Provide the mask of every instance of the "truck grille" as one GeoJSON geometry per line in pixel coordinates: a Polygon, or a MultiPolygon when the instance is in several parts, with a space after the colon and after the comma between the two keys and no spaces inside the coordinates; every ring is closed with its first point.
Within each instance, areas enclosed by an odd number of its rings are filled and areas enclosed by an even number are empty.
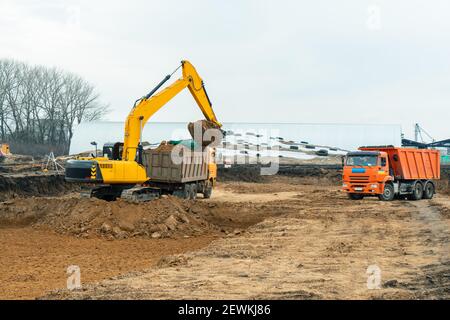
{"type": "Polygon", "coordinates": [[[369,176],[350,176],[350,181],[353,182],[368,182],[369,180],[369,176]]]}

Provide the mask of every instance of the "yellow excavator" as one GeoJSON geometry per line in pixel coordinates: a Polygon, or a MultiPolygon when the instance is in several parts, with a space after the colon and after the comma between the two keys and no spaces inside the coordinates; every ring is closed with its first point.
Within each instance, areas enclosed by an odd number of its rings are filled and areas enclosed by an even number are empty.
{"type": "Polygon", "coordinates": [[[171,74],[166,76],[151,92],[136,101],[125,122],[124,142],[104,145],[102,156],[82,157],[75,160],[69,160],[66,166],[65,180],[69,182],[86,183],[92,185],[83,194],[84,196],[101,198],[107,200],[114,200],[120,197],[131,200],[140,201],[146,201],[167,193],[179,195],[185,198],[195,198],[196,192],[203,193],[205,197],[209,197],[215,182],[217,170],[213,151],[209,151],[209,156],[204,158],[207,163],[199,163],[199,169],[181,165],[177,167],[171,163],[164,169],[154,153],[151,157],[147,157],[143,147],[142,134],[143,128],[152,115],[184,89],[188,88],[209,124],[213,128],[220,130],[222,125],[217,119],[213,110],[212,105],[205,88],[204,83],[194,67],[189,61],[183,60],[178,68],[171,74]],[[163,86],[181,66],[183,75],[171,85],[156,93],[163,86]],[[168,170],[176,173],[169,177],[156,174],[168,170]],[[201,173],[190,177],[189,170],[201,173]],[[159,167],[151,167],[151,158],[155,158],[154,165],[159,167]]]}

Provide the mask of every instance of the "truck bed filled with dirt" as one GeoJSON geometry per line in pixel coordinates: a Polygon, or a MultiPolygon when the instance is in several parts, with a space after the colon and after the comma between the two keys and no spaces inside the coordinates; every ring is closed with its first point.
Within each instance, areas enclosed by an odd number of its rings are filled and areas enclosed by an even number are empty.
{"type": "MultiPolygon", "coordinates": [[[[144,152],[144,165],[145,165],[148,177],[153,181],[160,182],[166,182],[183,183],[195,181],[199,181],[208,179],[208,165],[210,157],[210,152],[203,152],[199,151],[195,152],[194,148],[187,147],[183,145],[181,140],[178,144],[162,144],[157,148],[153,149],[149,149],[144,152]],[[178,159],[173,159],[173,157],[178,157],[178,159]]],[[[189,143],[195,144],[193,140],[185,140],[189,143]]]]}

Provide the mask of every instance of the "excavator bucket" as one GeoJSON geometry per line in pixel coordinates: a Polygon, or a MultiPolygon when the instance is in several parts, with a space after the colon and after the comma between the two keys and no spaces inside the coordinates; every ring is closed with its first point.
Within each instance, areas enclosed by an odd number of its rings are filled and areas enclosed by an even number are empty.
{"type": "Polygon", "coordinates": [[[188,125],[188,130],[195,142],[205,147],[210,146],[218,146],[221,142],[224,136],[223,132],[218,125],[210,121],[206,120],[201,120],[194,122],[190,122],[188,125]]]}

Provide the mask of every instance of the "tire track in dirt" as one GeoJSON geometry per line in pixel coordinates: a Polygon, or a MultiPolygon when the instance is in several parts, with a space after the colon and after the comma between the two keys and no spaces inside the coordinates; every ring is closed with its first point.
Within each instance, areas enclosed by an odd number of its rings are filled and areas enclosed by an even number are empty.
{"type": "Polygon", "coordinates": [[[448,199],[439,197],[431,201],[422,201],[408,202],[408,205],[417,209],[412,215],[415,221],[419,226],[420,232],[420,236],[424,238],[424,242],[428,245],[425,253],[436,256],[436,261],[432,263],[421,266],[419,270],[411,274],[411,280],[396,284],[395,287],[403,288],[414,292],[414,297],[421,299],[432,299],[437,298],[450,297],[450,225],[447,214],[448,216],[448,199]]]}
{"type": "MultiPolygon", "coordinates": [[[[237,235],[217,240],[198,252],[168,258],[160,263],[158,267],[142,273],[104,281],[96,285],[89,286],[78,292],[57,291],[45,297],[52,299],[78,298],[111,299],[267,299],[331,299],[416,298],[424,295],[435,298],[449,298],[448,293],[441,289],[416,281],[417,275],[429,266],[441,265],[441,247],[448,246],[448,230],[443,230],[439,243],[427,242],[429,226],[417,219],[422,213],[415,206],[403,201],[386,203],[373,199],[361,201],[350,201],[330,187],[326,190],[303,185],[301,195],[296,199],[269,202],[266,206],[275,205],[278,210],[286,208],[285,212],[276,218],[270,217],[237,235]],[[382,288],[378,290],[368,290],[366,269],[371,265],[377,265],[382,271],[382,288]],[[411,282],[417,286],[408,286],[411,282]]],[[[447,224],[449,218],[443,217],[447,224]]]]}

